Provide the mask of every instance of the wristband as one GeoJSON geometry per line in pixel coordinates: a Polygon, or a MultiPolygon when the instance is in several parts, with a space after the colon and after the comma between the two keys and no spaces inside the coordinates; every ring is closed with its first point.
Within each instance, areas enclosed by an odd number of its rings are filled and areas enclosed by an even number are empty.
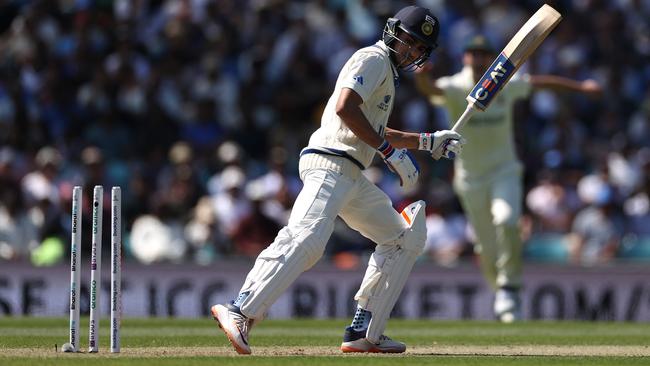
{"type": "Polygon", "coordinates": [[[383,142],[377,149],[384,159],[385,159],[391,156],[394,151],[394,147],[386,140],[383,141],[383,142]]]}
{"type": "Polygon", "coordinates": [[[433,140],[434,138],[432,133],[420,133],[419,136],[419,145],[418,149],[421,150],[425,150],[429,151],[433,150],[431,148],[433,144],[433,140]]]}

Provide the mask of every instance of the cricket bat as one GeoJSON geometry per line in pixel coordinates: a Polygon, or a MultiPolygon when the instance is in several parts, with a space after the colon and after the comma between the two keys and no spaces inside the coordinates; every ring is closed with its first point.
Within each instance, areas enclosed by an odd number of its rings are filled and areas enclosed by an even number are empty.
{"type": "Polygon", "coordinates": [[[505,47],[466,98],[468,106],[451,130],[458,131],[471,117],[477,111],[484,111],[495,97],[507,83],[520,67],[562,19],[561,14],[546,3],[524,24],[505,47]]]}

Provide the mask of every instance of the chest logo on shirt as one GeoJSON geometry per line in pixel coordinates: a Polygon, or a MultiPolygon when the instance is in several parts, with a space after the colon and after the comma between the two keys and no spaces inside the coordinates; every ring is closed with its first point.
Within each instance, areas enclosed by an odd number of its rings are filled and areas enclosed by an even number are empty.
{"type": "Polygon", "coordinates": [[[390,105],[391,95],[385,95],[383,101],[376,106],[383,111],[388,111],[390,105]]]}
{"type": "Polygon", "coordinates": [[[353,78],[353,80],[354,80],[361,85],[363,85],[363,76],[359,75],[355,75],[353,78]]]}

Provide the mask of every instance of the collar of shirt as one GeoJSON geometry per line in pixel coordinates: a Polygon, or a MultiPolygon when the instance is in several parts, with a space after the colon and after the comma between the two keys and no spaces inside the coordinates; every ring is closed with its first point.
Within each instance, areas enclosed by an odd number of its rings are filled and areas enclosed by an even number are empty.
{"type": "Polygon", "coordinates": [[[393,77],[395,86],[396,88],[399,84],[399,75],[397,67],[394,64],[390,56],[390,50],[387,45],[382,41],[384,40],[380,40],[374,44],[383,50],[381,51],[384,51],[388,57],[391,68],[393,73],[393,77]]]}

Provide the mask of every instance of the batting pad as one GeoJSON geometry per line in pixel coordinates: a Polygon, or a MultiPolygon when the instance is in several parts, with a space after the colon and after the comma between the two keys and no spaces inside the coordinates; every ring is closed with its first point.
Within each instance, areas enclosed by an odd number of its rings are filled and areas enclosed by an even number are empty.
{"type": "Polygon", "coordinates": [[[259,254],[253,267],[248,275],[240,293],[250,291],[249,295],[242,303],[240,308],[242,313],[248,317],[255,319],[262,319],[269,308],[277,299],[297,278],[303,272],[309,269],[321,258],[327,241],[333,231],[334,220],[326,218],[322,218],[315,221],[297,233],[293,233],[288,227],[284,227],[278,234],[273,243],[259,254]]]}
{"type": "Polygon", "coordinates": [[[371,312],[372,316],[366,336],[371,342],[378,343],[385,329],[386,323],[395,304],[403,288],[417,258],[422,252],[425,244],[426,234],[425,201],[417,201],[406,207],[401,214],[404,219],[406,229],[402,235],[394,241],[378,245],[371,257],[361,286],[355,297],[360,307],[371,312]]]}

